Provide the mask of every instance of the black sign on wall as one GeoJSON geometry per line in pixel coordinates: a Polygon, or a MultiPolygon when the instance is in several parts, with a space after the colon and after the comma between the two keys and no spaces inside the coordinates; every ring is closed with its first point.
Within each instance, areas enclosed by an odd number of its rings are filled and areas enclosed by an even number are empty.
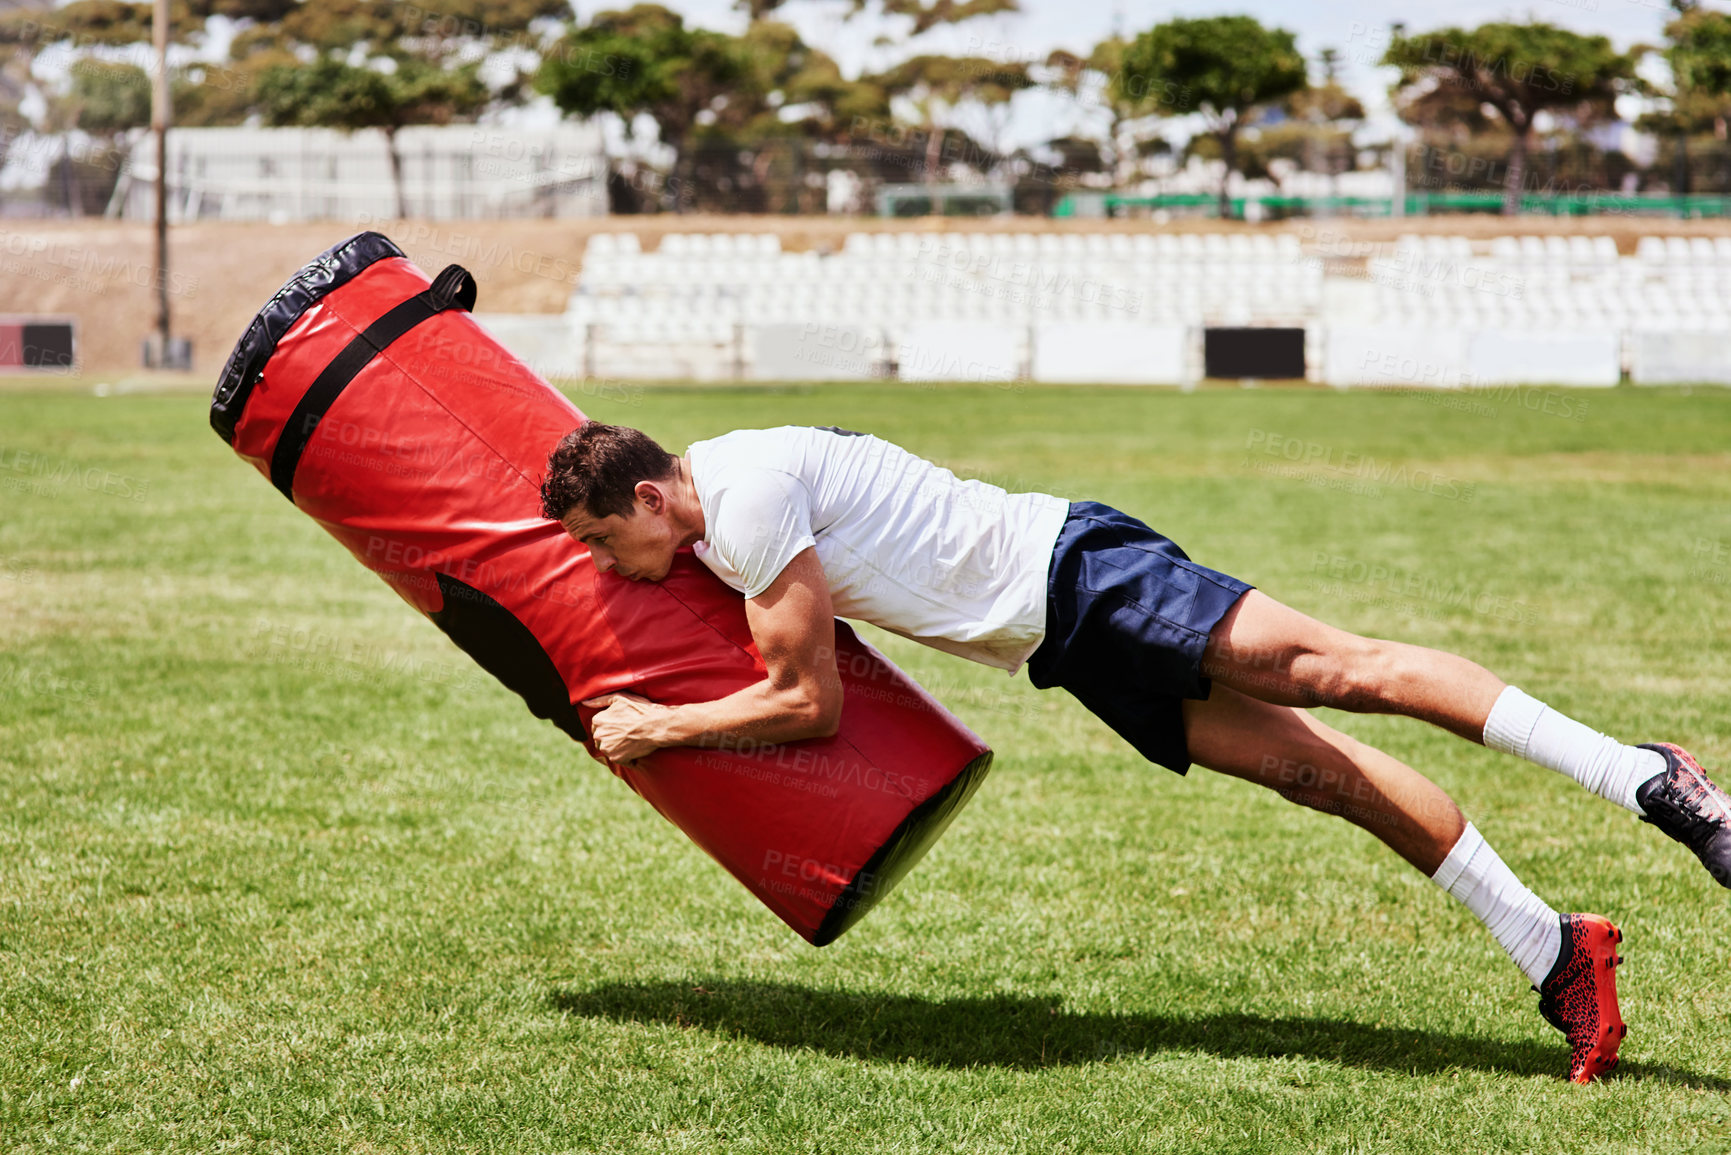
{"type": "Polygon", "coordinates": [[[1211,378],[1257,378],[1302,379],[1306,375],[1305,352],[1305,329],[1257,327],[1253,328],[1206,328],[1204,336],[1204,358],[1205,376],[1211,378]]]}
{"type": "Polygon", "coordinates": [[[0,370],[19,368],[69,370],[75,368],[74,351],[74,330],[71,322],[0,317],[0,370]]]}
{"type": "Polygon", "coordinates": [[[73,330],[72,324],[61,322],[39,323],[27,323],[22,326],[22,363],[25,367],[69,370],[75,368],[73,330]]]}

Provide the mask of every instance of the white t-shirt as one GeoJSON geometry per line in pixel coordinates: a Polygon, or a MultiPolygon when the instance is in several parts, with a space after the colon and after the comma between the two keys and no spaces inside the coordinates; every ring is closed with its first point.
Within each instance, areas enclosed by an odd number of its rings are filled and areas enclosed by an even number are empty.
{"type": "Polygon", "coordinates": [[[705,521],[705,537],[693,547],[697,557],[730,586],[751,599],[765,591],[797,553],[814,546],[828,581],[836,615],[868,622],[935,648],[1014,672],[1038,646],[1045,632],[1047,573],[1056,539],[1068,513],[1068,501],[1042,493],[1011,493],[983,481],[958,479],[954,474],[877,437],[813,427],[787,426],[768,430],[743,430],[691,445],[687,457],[705,521]]]}

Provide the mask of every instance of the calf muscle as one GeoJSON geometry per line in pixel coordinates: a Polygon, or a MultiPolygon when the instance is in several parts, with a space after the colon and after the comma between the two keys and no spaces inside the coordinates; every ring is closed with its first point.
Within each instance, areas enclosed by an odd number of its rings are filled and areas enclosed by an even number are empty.
{"type": "Polygon", "coordinates": [[[1448,795],[1423,775],[1390,756],[1328,726],[1301,709],[1264,702],[1217,684],[1207,700],[1187,700],[1183,705],[1187,741],[1192,759],[1205,767],[1264,786],[1292,802],[1341,817],[1370,832],[1425,875],[1433,875],[1466,827],[1464,817],[1448,795]]]}

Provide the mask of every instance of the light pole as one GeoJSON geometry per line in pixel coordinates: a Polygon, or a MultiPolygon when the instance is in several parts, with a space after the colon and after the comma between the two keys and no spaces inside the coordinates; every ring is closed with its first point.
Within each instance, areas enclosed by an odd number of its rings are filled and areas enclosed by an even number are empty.
{"type": "Polygon", "coordinates": [[[168,56],[169,30],[169,0],[154,0],[153,35],[156,63],[152,97],[151,123],[156,143],[156,240],[155,277],[158,294],[158,334],[157,367],[168,367],[171,362],[170,346],[171,328],[170,303],[168,283],[167,132],[170,118],[168,56]]]}

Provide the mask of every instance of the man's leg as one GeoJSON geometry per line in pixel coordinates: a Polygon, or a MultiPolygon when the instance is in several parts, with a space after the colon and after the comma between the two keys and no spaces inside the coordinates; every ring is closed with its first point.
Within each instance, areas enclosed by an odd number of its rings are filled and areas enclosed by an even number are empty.
{"type": "Polygon", "coordinates": [[[1646,813],[1636,799],[1637,789],[1667,771],[1667,758],[1657,750],[1625,745],[1550,709],[1466,658],[1421,646],[1359,636],[1315,620],[1254,589],[1245,594],[1213,628],[1202,662],[1202,672],[1219,682],[1265,702],[1293,706],[1327,706],[1354,712],[1399,714],[1427,721],[1460,736],[1566,774],[1591,791],[1639,814],[1646,813]]]}
{"type": "Polygon", "coordinates": [[[1191,758],[1203,767],[1274,790],[1289,801],[1341,817],[1369,831],[1427,877],[1434,874],[1468,825],[1458,807],[1439,786],[1389,755],[1332,728],[1304,710],[1260,701],[1216,683],[1208,699],[1182,702],[1186,739],[1191,758]]]}
{"type": "Polygon", "coordinates": [[[1189,756],[1205,767],[1273,789],[1292,802],[1341,816],[1375,835],[1476,915],[1541,994],[1540,1009],[1571,1043],[1570,1079],[1584,1083],[1612,1068],[1625,1030],[1618,1012],[1614,972],[1620,934],[1609,921],[1595,915],[1560,915],[1520,881],[1438,786],[1399,761],[1328,726],[1301,709],[1264,702],[1216,683],[1207,700],[1185,700],[1182,707],[1189,756]]]}

